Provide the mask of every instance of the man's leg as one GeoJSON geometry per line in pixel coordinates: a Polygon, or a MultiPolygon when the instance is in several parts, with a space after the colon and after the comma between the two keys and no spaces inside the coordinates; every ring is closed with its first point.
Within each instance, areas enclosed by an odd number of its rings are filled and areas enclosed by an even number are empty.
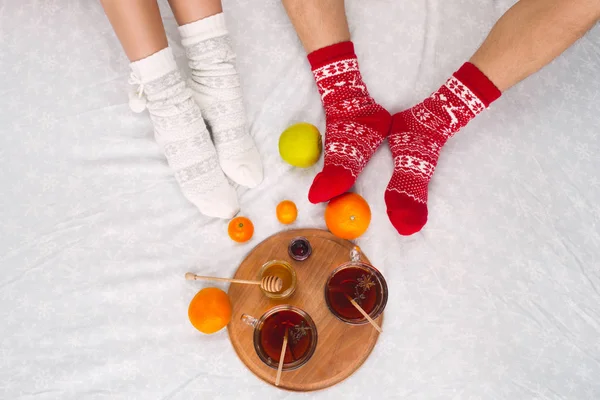
{"type": "Polygon", "coordinates": [[[322,48],[338,43],[350,41],[350,34],[346,17],[344,0],[283,0],[283,4],[290,19],[302,43],[307,54],[322,48]]]}
{"type": "Polygon", "coordinates": [[[316,177],[309,191],[309,200],[314,203],[323,202],[343,193],[353,186],[357,177],[378,147],[388,135],[391,119],[390,114],[372,99],[361,76],[348,29],[343,0],[282,0],[287,12],[308,54],[308,58],[325,109],[326,121],[324,168],[316,177]]]}
{"type": "Polygon", "coordinates": [[[263,171],[260,155],[249,132],[242,95],[240,78],[235,65],[235,55],[225,22],[225,17],[222,11],[221,0],[168,0],[178,23],[183,45],[185,47],[191,74],[190,87],[211,132],[222,170],[236,183],[249,187],[256,187],[263,180],[263,171]]]}
{"type": "Polygon", "coordinates": [[[592,28],[600,18],[600,0],[521,0],[505,13],[497,22],[484,42],[470,60],[482,72],[503,92],[548,64],[592,28]]]}
{"type": "Polygon", "coordinates": [[[389,218],[400,234],[409,235],[419,231],[427,221],[427,189],[442,147],[450,137],[499,97],[501,93],[535,72],[554,59],[590,29],[600,18],[600,0],[521,0],[508,11],[495,25],[485,41],[469,62],[464,65],[437,91],[423,102],[410,109],[394,115],[389,143],[394,159],[394,173],[385,194],[389,218]]]}
{"type": "Polygon", "coordinates": [[[102,0],[103,7],[128,57],[131,61],[132,83],[139,84],[137,94],[131,98],[130,104],[135,111],[142,111],[147,108],[154,126],[155,137],[164,152],[184,195],[205,215],[223,218],[231,218],[239,211],[236,190],[230,186],[219,165],[216,151],[210,138],[198,106],[194,101],[190,91],[178,70],[171,50],[168,45],[158,6],[156,1],[144,0],[102,0]]]}

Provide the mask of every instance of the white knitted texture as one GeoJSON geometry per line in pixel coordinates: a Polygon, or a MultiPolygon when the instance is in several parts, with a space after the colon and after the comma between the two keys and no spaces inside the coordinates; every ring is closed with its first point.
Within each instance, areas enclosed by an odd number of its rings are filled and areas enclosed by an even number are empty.
{"type": "Polygon", "coordinates": [[[200,107],[213,139],[222,169],[235,182],[248,187],[255,187],[262,181],[263,173],[260,157],[248,130],[239,77],[235,65],[235,55],[233,51],[230,38],[225,32],[223,16],[220,14],[204,20],[185,25],[180,28],[191,71],[190,87],[196,100],[200,107]],[[218,36],[212,38],[211,32],[218,36]]]}
{"type": "MultiPolygon", "coordinates": [[[[178,70],[174,69],[158,78],[145,83],[143,76],[139,77],[142,82],[147,102],[147,108],[154,126],[156,140],[163,150],[184,195],[205,215],[227,219],[233,217],[239,210],[237,194],[228,182],[219,165],[217,155],[202,117],[200,109],[192,97],[192,93],[178,70]]],[[[137,69],[132,65],[135,74],[137,69]]]]}

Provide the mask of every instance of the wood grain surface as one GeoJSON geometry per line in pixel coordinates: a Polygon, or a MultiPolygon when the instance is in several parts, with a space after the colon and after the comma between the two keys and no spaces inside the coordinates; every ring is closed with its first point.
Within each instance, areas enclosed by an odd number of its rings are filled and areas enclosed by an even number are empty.
{"type": "MultiPolygon", "coordinates": [[[[258,377],[268,383],[274,385],[277,371],[262,363],[255,351],[253,343],[253,328],[242,322],[241,317],[244,313],[259,318],[269,309],[279,304],[290,304],[302,309],[310,315],[316,324],[318,335],[318,344],[314,354],[308,363],[296,370],[283,372],[279,388],[296,391],[311,391],[326,388],[336,384],[353,374],[364,362],[376,344],[379,334],[371,325],[351,326],[340,321],[331,314],[325,302],[324,293],[324,285],[331,271],[341,264],[349,261],[349,254],[353,246],[351,242],[337,238],[327,231],[312,229],[283,231],[268,238],[255,247],[243,261],[233,278],[252,280],[258,279],[259,270],[264,263],[274,259],[287,261],[295,268],[298,278],[297,290],[290,298],[283,300],[273,300],[266,297],[258,287],[247,285],[231,285],[228,292],[233,306],[233,315],[228,327],[228,332],[232,345],[242,362],[258,377]],[[304,236],[311,242],[313,254],[305,261],[294,261],[288,254],[288,244],[295,236],[304,236]]],[[[383,315],[375,320],[381,327],[383,315]]],[[[363,261],[369,263],[367,258],[361,253],[363,261]]]]}

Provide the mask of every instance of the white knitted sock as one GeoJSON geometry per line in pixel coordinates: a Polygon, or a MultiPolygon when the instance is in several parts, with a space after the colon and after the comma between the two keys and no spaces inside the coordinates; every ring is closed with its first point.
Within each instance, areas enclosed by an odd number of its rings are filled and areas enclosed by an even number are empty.
{"type": "Polygon", "coordinates": [[[263,180],[263,173],[260,155],[248,130],[239,77],[235,65],[235,56],[225,24],[224,15],[220,13],[179,27],[192,75],[190,85],[196,100],[199,104],[215,145],[223,171],[235,182],[248,187],[255,187],[263,180]]]}
{"type": "Polygon", "coordinates": [[[227,219],[233,217],[239,209],[236,191],[228,182],[219,165],[217,155],[204,122],[199,108],[186,84],[177,68],[171,49],[168,47],[142,60],[131,63],[132,73],[130,83],[139,85],[137,93],[142,102],[134,100],[133,104],[138,106],[138,111],[143,110],[143,100],[148,99],[146,104],[154,127],[156,140],[165,153],[168,163],[175,173],[176,178],[185,196],[205,215],[227,219]]]}

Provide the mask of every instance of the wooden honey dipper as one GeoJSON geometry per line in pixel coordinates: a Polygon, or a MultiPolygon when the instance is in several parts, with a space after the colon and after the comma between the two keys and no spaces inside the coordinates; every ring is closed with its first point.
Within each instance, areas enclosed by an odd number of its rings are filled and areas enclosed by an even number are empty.
{"type": "Polygon", "coordinates": [[[279,277],[272,275],[264,276],[260,281],[246,280],[223,278],[216,277],[200,276],[190,272],[185,274],[186,280],[207,280],[227,282],[234,283],[249,284],[258,285],[265,291],[271,293],[275,293],[280,292],[283,287],[283,281],[279,277]]]}

